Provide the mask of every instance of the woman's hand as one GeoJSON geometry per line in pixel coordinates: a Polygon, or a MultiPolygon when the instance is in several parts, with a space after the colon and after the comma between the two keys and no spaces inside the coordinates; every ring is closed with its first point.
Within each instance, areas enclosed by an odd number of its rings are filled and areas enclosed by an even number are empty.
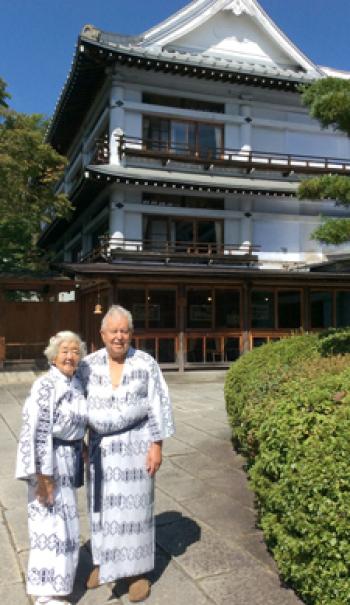
{"type": "Polygon", "coordinates": [[[45,506],[52,506],[54,502],[54,495],[55,483],[52,477],[47,475],[37,474],[37,482],[36,495],[39,502],[45,506]]]}
{"type": "Polygon", "coordinates": [[[146,463],[146,467],[148,472],[150,476],[154,476],[160,467],[162,462],[162,441],[157,442],[153,442],[150,446],[147,453],[146,463]]]}

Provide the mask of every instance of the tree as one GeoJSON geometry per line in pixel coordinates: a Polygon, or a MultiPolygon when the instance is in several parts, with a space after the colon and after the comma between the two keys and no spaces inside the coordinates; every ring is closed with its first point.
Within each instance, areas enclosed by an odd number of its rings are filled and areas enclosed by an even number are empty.
{"type": "MultiPolygon", "coordinates": [[[[322,127],[332,127],[336,130],[340,130],[350,136],[350,80],[328,77],[315,82],[303,90],[302,101],[308,108],[311,116],[319,121],[322,127]]],[[[299,198],[316,200],[323,199],[333,199],[337,205],[350,207],[350,181],[349,176],[325,175],[321,177],[309,179],[300,184],[298,192],[299,198]]],[[[313,232],[312,238],[326,244],[340,244],[350,240],[350,218],[339,218],[334,219],[327,219],[313,232]]]]}
{"type": "Polygon", "coordinates": [[[63,174],[65,159],[54,150],[44,139],[47,123],[40,114],[29,115],[13,111],[9,108],[6,100],[10,98],[6,90],[6,85],[0,78],[0,271],[23,269],[39,269],[45,267],[45,258],[36,245],[43,226],[49,224],[56,218],[68,216],[71,206],[66,196],[55,192],[54,187],[63,174]]]}
{"type": "Polygon", "coordinates": [[[0,106],[7,108],[8,106],[6,99],[9,99],[10,97],[9,93],[6,90],[6,83],[0,77],[0,106]]]}

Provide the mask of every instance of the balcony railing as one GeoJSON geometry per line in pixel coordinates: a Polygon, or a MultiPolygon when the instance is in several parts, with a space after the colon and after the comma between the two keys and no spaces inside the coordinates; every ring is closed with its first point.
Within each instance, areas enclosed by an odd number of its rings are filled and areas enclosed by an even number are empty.
{"type": "MultiPolygon", "coordinates": [[[[215,167],[244,169],[248,173],[255,171],[280,171],[285,177],[294,174],[350,174],[350,159],[343,159],[313,155],[291,154],[257,151],[248,151],[237,149],[227,149],[211,147],[195,147],[191,145],[169,143],[165,141],[126,136],[122,135],[117,137],[119,157],[139,157],[159,160],[165,165],[171,162],[178,162],[202,165],[207,170],[215,167]]],[[[96,152],[93,163],[108,164],[110,156],[108,138],[97,140],[96,152]]]]}
{"type": "Polygon", "coordinates": [[[233,244],[229,245],[213,242],[206,243],[202,242],[177,241],[133,240],[127,240],[102,236],[99,245],[81,260],[84,262],[93,262],[99,259],[111,262],[115,259],[125,258],[131,260],[158,260],[168,263],[172,261],[187,262],[197,262],[233,264],[256,264],[258,260],[256,253],[260,247],[249,244],[233,244]]]}

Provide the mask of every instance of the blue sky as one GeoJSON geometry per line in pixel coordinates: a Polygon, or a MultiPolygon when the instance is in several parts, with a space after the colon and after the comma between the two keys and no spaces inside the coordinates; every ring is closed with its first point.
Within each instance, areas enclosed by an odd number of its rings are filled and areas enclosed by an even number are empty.
{"type": "MultiPolygon", "coordinates": [[[[51,115],[69,70],[78,34],[84,24],[91,23],[103,30],[129,34],[141,33],[187,4],[185,0],[79,0],[0,0],[1,35],[0,40],[0,76],[8,83],[8,89],[12,96],[11,106],[18,111],[51,115]]],[[[350,71],[350,45],[349,40],[350,0],[265,0],[261,0],[261,4],[268,14],[304,53],[316,63],[350,71]]]]}

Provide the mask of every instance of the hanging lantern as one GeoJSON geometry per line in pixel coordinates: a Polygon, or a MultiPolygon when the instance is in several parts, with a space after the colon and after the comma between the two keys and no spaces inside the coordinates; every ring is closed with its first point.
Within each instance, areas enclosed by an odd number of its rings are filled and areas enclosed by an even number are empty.
{"type": "Polygon", "coordinates": [[[94,314],[102,314],[102,305],[98,303],[95,306],[94,310],[94,314]]]}
{"type": "Polygon", "coordinates": [[[102,306],[100,302],[100,292],[99,287],[98,285],[97,298],[97,302],[95,305],[94,311],[93,313],[98,315],[102,314],[102,306]]]}

